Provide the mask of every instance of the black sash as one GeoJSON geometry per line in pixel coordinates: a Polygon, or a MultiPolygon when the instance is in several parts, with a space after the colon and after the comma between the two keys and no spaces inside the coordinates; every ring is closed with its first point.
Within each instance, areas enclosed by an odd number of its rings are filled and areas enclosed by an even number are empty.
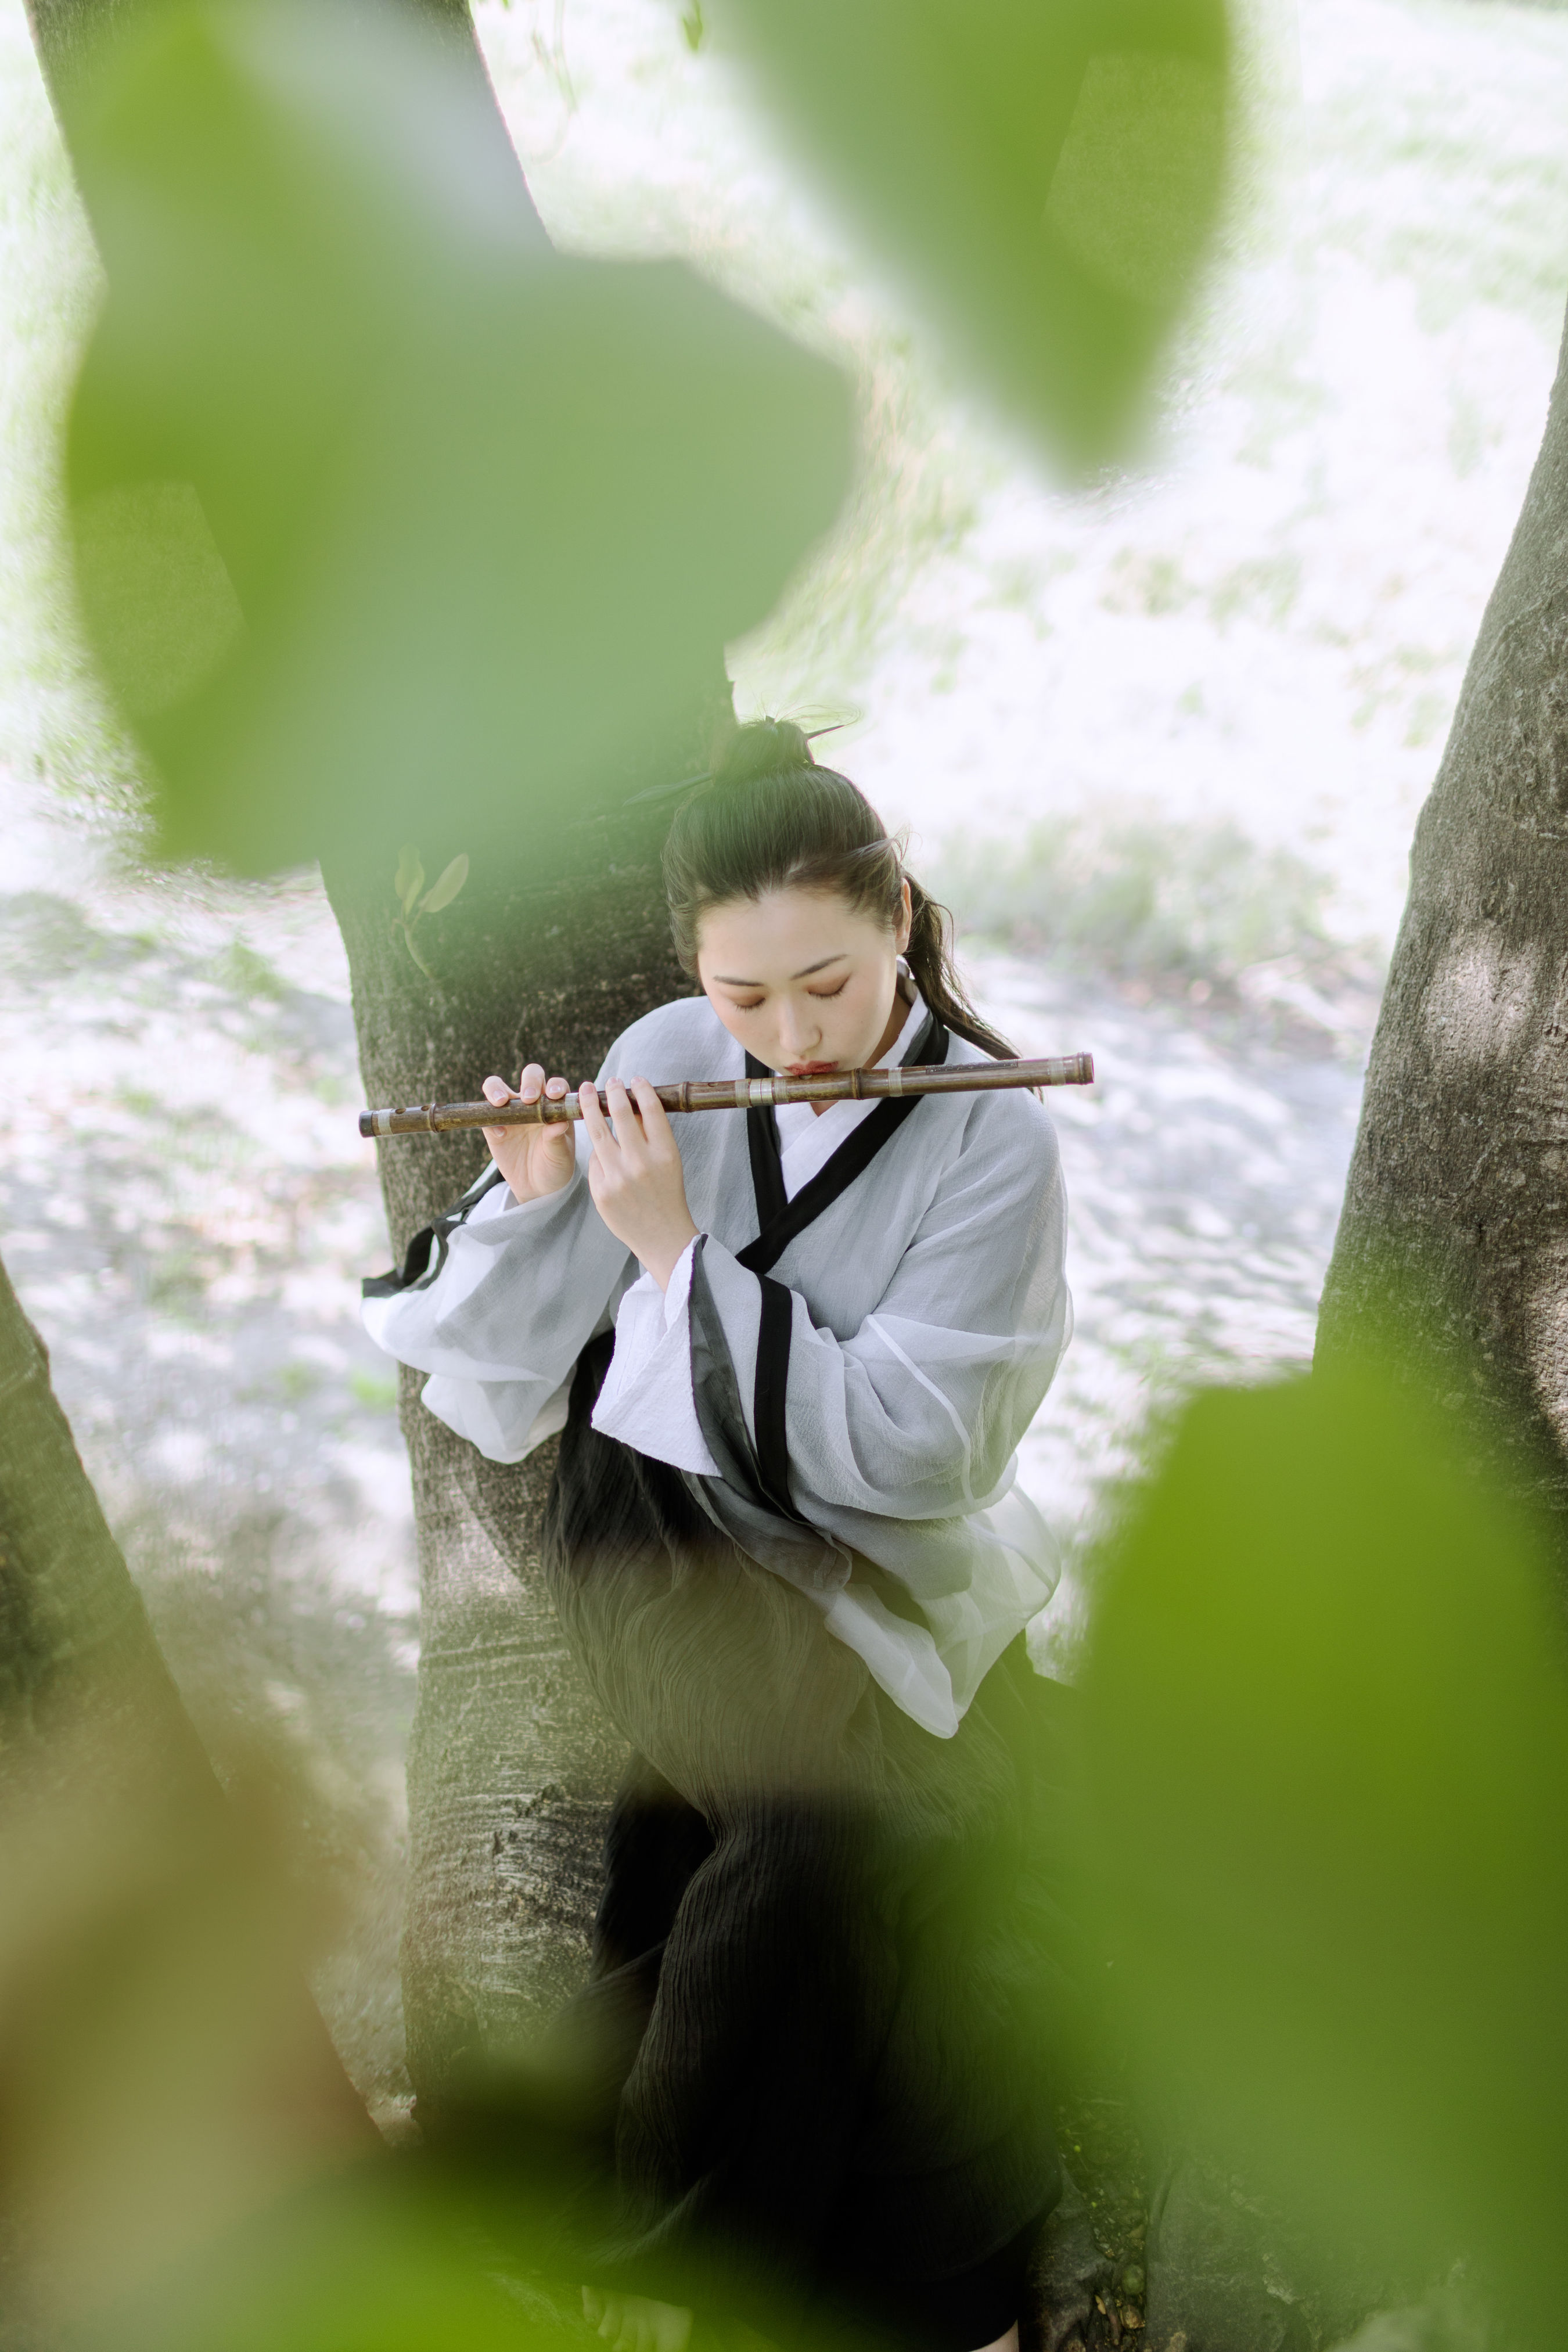
{"type": "MultiPolygon", "coordinates": [[[[757,1239],[735,1254],[740,1264],[759,1276],[762,1295],[752,1413],[760,1481],[768,1501],[780,1515],[805,1523],[790,1499],[786,1414],[793,1304],[792,1292],[767,1272],[792,1243],[858,1179],[921,1101],[919,1096],[883,1098],[791,1201],[785,1195],[776,1121],[771,1105],[747,1109],[748,1140],[760,1231],[757,1239]]],[[[900,1066],[944,1064],[949,1047],[948,1032],[933,1012],[921,1029],[900,1066]]],[[[748,1053],[745,1066],[749,1078],[773,1075],[748,1053]]]]}

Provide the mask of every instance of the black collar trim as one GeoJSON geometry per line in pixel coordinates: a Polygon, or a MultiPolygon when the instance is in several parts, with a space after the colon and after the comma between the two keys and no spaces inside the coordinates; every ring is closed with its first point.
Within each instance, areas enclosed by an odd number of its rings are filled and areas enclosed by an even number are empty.
{"type": "MultiPolygon", "coordinates": [[[[747,1110],[748,1137],[760,1231],[756,1240],[736,1254],[740,1264],[757,1274],[765,1274],[788,1246],[852,1184],[919,1105],[921,1097],[884,1097],[792,1200],[785,1199],[776,1123],[771,1106],[747,1110]]],[[[900,1066],[945,1064],[949,1045],[949,1034],[933,1011],[901,1059],[900,1066]]],[[[765,1067],[748,1055],[745,1067],[748,1076],[769,1076],[765,1067]]]]}

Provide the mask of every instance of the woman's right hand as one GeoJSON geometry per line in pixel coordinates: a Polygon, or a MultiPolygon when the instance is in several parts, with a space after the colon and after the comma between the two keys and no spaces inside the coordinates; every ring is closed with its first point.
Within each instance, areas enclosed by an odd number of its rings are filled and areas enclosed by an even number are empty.
{"type": "MultiPolygon", "coordinates": [[[[575,1168],[574,1122],[558,1124],[487,1128],[482,1130],[492,1157],[519,1203],[563,1190],[570,1181],[575,1168]]],[[[542,1066],[532,1063],[522,1069],[516,1090],[496,1075],[484,1080],[484,1098],[498,1105],[516,1099],[534,1103],[542,1094],[557,1101],[569,1092],[566,1079],[557,1076],[547,1078],[542,1066]]]]}

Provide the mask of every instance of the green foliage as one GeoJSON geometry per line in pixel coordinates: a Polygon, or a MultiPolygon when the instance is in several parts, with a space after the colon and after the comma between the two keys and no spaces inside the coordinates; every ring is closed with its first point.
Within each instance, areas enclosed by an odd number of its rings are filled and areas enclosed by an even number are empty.
{"type": "Polygon", "coordinates": [[[1224,180],[1230,50],[1224,0],[729,0],[721,17],[759,68],[759,89],[784,117],[817,172],[935,310],[969,372],[1073,470],[1091,468],[1121,453],[1137,426],[1162,341],[1188,294],[1218,206],[1224,180]]]}
{"type": "Polygon", "coordinates": [[[1230,979],[1258,962],[1290,955],[1315,963],[1328,950],[1321,909],[1327,880],[1288,850],[1262,850],[1232,824],[1184,825],[1150,816],[1091,828],[1074,819],[1055,819],[1030,826],[1020,844],[966,841],[949,843],[932,883],[966,928],[1030,950],[1058,950],[1124,977],[1230,979]]]}
{"type": "Polygon", "coordinates": [[[1559,2215],[1568,2176],[1568,2097],[1561,2025],[1568,1987],[1568,1696],[1562,1623],[1538,1538],[1391,1377],[1366,1367],[1259,1391],[1211,1393],[1194,1404],[1110,1565],[1090,1644],[1084,1745],[1098,1851],[1116,1857],[1089,1895],[1112,1953],[1117,2013],[1146,2086],[1185,2116],[1203,2118],[1231,2168],[1250,2158],[1331,2243],[1346,2233],[1432,2275],[1468,2256],[1526,2344],[1552,2342],[1567,2264],[1559,2215]]]}
{"type": "Polygon", "coordinates": [[[466,883],[469,869],[469,860],[467,853],[459,853],[445,867],[436,882],[418,903],[417,912],[422,915],[441,912],[455,900],[466,883]]]}
{"type": "Polygon", "coordinates": [[[425,871],[418,849],[406,844],[401,851],[394,879],[394,887],[405,917],[411,915],[425,880],[425,871]]]}
{"type": "Polygon", "coordinates": [[[609,265],[558,257],[542,239],[477,62],[425,19],[332,0],[216,0],[165,9],[96,59],[74,139],[110,287],[75,398],[68,453],[82,606],[106,672],[159,766],[163,852],[218,856],[250,872],[406,834],[433,803],[476,851],[573,801],[609,799],[650,744],[675,738],[713,690],[721,645],[761,621],[798,558],[835,515],[848,476],[848,404],[837,373],[671,264],[609,265]]]}
{"type": "MultiPolygon", "coordinates": [[[[405,836],[433,805],[480,855],[555,808],[614,803],[653,746],[679,740],[717,687],[720,647],[758,625],[838,507],[849,477],[847,392],[837,373],[672,264],[602,265],[554,255],[542,236],[476,59],[426,16],[333,0],[173,0],[98,52],[75,104],[74,142],[110,289],[78,387],[68,458],[81,608],[106,676],[157,767],[161,847],[258,871],[405,836]]],[[[1163,334],[1185,296],[1220,192],[1227,50],[1222,0],[1130,0],[1037,10],[1013,0],[837,9],[732,0],[732,24],[840,190],[932,297],[973,371],[1078,466],[1124,446],[1163,334]]],[[[705,46],[709,21],[693,7],[685,37],[705,46]]]]}
{"type": "MultiPolygon", "coordinates": [[[[475,2214],[417,2176],[374,2159],[341,2179],[315,2183],[308,2195],[290,2199],[220,2242],[208,2254],[160,2282],[157,2292],[113,2315],[112,2338],[121,2352],[183,2352],[222,2343],[227,2352],[527,2352],[584,2341],[549,2300],[538,2294],[520,2307],[475,2242],[475,2214]]],[[[96,2330],[79,2352],[99,2352],[96,2330]]]]}
{"type": "Polygon", "coordinates": [[[425,976],[434,982],[436,977],[416,938],[416,926],[423,917],[443,911],[454,902],[467,882],[471,863],[466,851],[452,858],[429,890],[424,890],[426,875],[419,851],[410,844],[401,849],[393,886],[401,908],[394,925],[402,934],[411,959],[425,976]]]}

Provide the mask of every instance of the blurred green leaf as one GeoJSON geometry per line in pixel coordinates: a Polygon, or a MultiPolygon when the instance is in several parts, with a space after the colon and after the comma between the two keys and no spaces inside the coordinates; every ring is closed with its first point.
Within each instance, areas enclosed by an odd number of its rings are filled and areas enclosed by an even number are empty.
{"type": "Polygon", "coordinates": [[[1567,2262],[1559,2215],[1568,2183],[1568,1688],[1563,1627],[1536,1532],[1488,1486],[1394,1380],[1364,1368],[1276,1388],[1200,1398],[1115,1553],[1096,1617],[1087,1685],[1085,1748],[1100,1861],[1089,1892],[1116,1958],[1109,1978],[1146,2078],[1183,2116],[1205,2118],[1232,2165],[1255,2158],[1324,2232],[1370,2232],[1393,2255],[1440,2269],[1469,2254],[1535,2341],[1562,2295],[1567,2262]]]}
{"type": "Polygon", "coordinates": [[[401,849],[394,887],[405,917],[409,915],[424,884],[425,872],[418,850],[408,844],[401,849]]]}
{"type": "Polygon", "coordinates": [[[420,915],[438,913],[451,904],[463,888],[469,872],[469,860],[467,853],[459,853],[449,863],[420,903],[419,910],[420,915]]]}
{"type": "Polygon", "coordinates": [[[152,719],[199,688],[237,647],[245,626],[237,596],[194,488],[187,482],[146,481],[110,486],[84,500],[76,516],[79,570],[89,626],[110,682],[133,718],[152,719]]]}
{"type": "Polygon", "coordinates": [[[542,238],[483,79],[429,19],[392,1],[368,11],[347,0],[175,0],[97,58],[75,138],[110,288],[77,390],[68,454],[83,608],[105,666],[158,765],[164,853],[217,856],[250,872],[407,835],[428,812],[428,777],[443,775],[443,816],[477,850],[552,809],[616,802],[649,744],[675,735],[709,692],[721,645],[758,623],[841,500],[849,467],[849,404],[839,373],[672,264],[599,264],[557,257],[542,238]]]}
{"type": "Polygon", "coordinates": [[[1124,453],[1138,430],[1162,344],[1190,292],[1217,213],[1225,174],[1231,45],[1222,0],[727,0],[714,19],[752,58],[762,95],[777,108],[816,170],[936,314],[966,366],[1058,459],[1081,471],[1124,453]]]}
{"type": "Polygon", "coordinates": [[[584,2343],[586,2331],[572,2324],[566,2291],[509,2293],[497,2248],[483,2235],[483,2217],[427,2179],[416,2161],[374,2160],[314,2182],[308,2193],[278,2203],[158,2281],[156,2289],[111,2313],[109,2324],[81,2336],[72,2352],[525,2352],[584,2343]]]}

